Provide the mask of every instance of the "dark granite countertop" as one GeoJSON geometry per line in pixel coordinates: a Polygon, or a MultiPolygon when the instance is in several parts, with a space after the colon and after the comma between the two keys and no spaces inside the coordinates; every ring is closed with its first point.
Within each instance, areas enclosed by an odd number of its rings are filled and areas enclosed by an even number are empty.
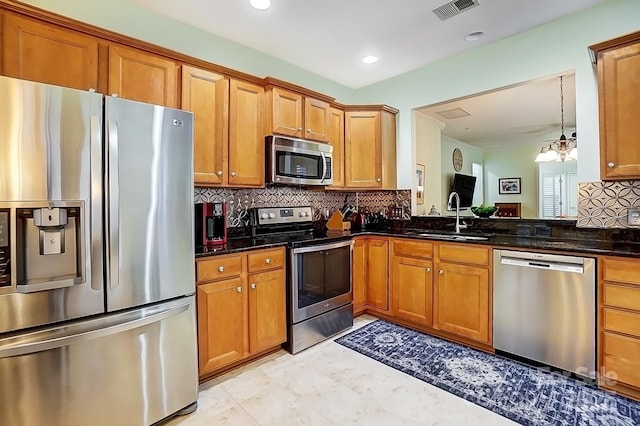
{"type": "MultiPolygon", "coordinates": [[[[479,220],[469,221],[470,227],[462,231],[461,235],[480,236],[487,238],[482,240],[452,240],[446,236],[455,234],[450,229],[453,222],[446,220],[426,221],[422,218],[412,218],[411,222],[406,222],[381,230],[366,230],[348,232],[330,231],[321,228],[313,232],[313,243],[322,243],[332,239],[342,239],[360,235],[377,235],[385,237],[396,237],[468,244],[476,244],[493,246],[497,248],[512,248],[518,250],[550,250],[560,253],[572,253],[634,257],[640,256],[640,232],[636,230],[604,230],[576,228],[575,221],[532,221],[522,220],[517,223],[511,221],[506,227],[504,221],[479,220]],[[443,238],[419,236],[421,233],[444,234],[443,238]]],[[[210,248],[196,247],[196,258],[240,252],[248,250],[286,246],[287,242],[281,239],[264,237],[253,238],[247,237],[235,237],[229,239],[227,244],[210,248]]]]}

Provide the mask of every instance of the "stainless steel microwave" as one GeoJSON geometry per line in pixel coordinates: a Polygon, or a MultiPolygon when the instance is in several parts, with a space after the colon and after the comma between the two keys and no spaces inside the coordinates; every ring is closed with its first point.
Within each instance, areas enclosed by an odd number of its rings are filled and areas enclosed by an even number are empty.
{"type": "Polygon", "coordinates": [[[331,185],[333,181],[332,165],[333,153],[333,147],[327,144],[281,136],[266,136],[267,160],[266,175],[268,183],[302,185],[331,185]]]}

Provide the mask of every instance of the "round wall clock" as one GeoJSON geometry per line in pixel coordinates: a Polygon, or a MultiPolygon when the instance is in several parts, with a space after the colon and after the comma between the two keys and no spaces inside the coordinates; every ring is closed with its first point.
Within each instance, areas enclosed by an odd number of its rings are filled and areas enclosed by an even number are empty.
{"type": "Polygon", "coordinates": [[[455,171],[458,172],[462,169],[463,163],[463,156],[461,151],[459,148],[455,148],[453,151],[452,161],[453,165],[455,171]]]}

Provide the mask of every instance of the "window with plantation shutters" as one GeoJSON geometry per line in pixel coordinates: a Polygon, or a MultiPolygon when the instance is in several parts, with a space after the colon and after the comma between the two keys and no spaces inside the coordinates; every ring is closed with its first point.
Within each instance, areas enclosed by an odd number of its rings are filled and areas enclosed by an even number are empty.
{"type": "Polygon", "coordinates": [[[575,169],[575,161],[571,164],[555,163],[539,164],[539,218],[546,219],[553,219],[571,217],[577,216],[577,175],[575,169]]]}

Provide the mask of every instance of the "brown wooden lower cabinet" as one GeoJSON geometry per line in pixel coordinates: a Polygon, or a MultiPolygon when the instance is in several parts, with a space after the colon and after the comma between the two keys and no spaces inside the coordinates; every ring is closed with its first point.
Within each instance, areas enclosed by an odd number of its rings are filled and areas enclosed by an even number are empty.
{"type": "Polygon", "coordinates": [[[432,311],[433,298],[432,279],[432,269],[433,265],[430,260],[425,260],[400,257],[393,257],[391,262],[391,280],[390,284],[392,311],[393,316],[404,319],[418,324],[431,326],[433,322],[432,311]]]}
{"type": "Polygon", "coordinates": [[[483,343],[491,343],[489,337],[490,314],[489,309],[489,272],[487,268],[443,262],[438,262],[436,266],[436,273],[434,279],[434,298],[436,302],[434,327],[441,330],[446,331],[483,343]]]}
{"type": "Polygon", "coordinates": [[[360,238],[356,238],[354,242],[352,269],[352,279],[353,299],[354,313],[360,313],[365,309],[366,301],[366,250],[366,239],[360,238]]]}
{"type": "Polygon", "coordinates": [[[198,337],[199,369],[200,378],[208,377],[229,366],[260,353],[276,348],[286,341],[286,305],[284,257],[284,248],[251,251],[241,254],[222,255],[196,260],[198,337]],[[248,273],[250,262],[257,273],[248,273]]]}

